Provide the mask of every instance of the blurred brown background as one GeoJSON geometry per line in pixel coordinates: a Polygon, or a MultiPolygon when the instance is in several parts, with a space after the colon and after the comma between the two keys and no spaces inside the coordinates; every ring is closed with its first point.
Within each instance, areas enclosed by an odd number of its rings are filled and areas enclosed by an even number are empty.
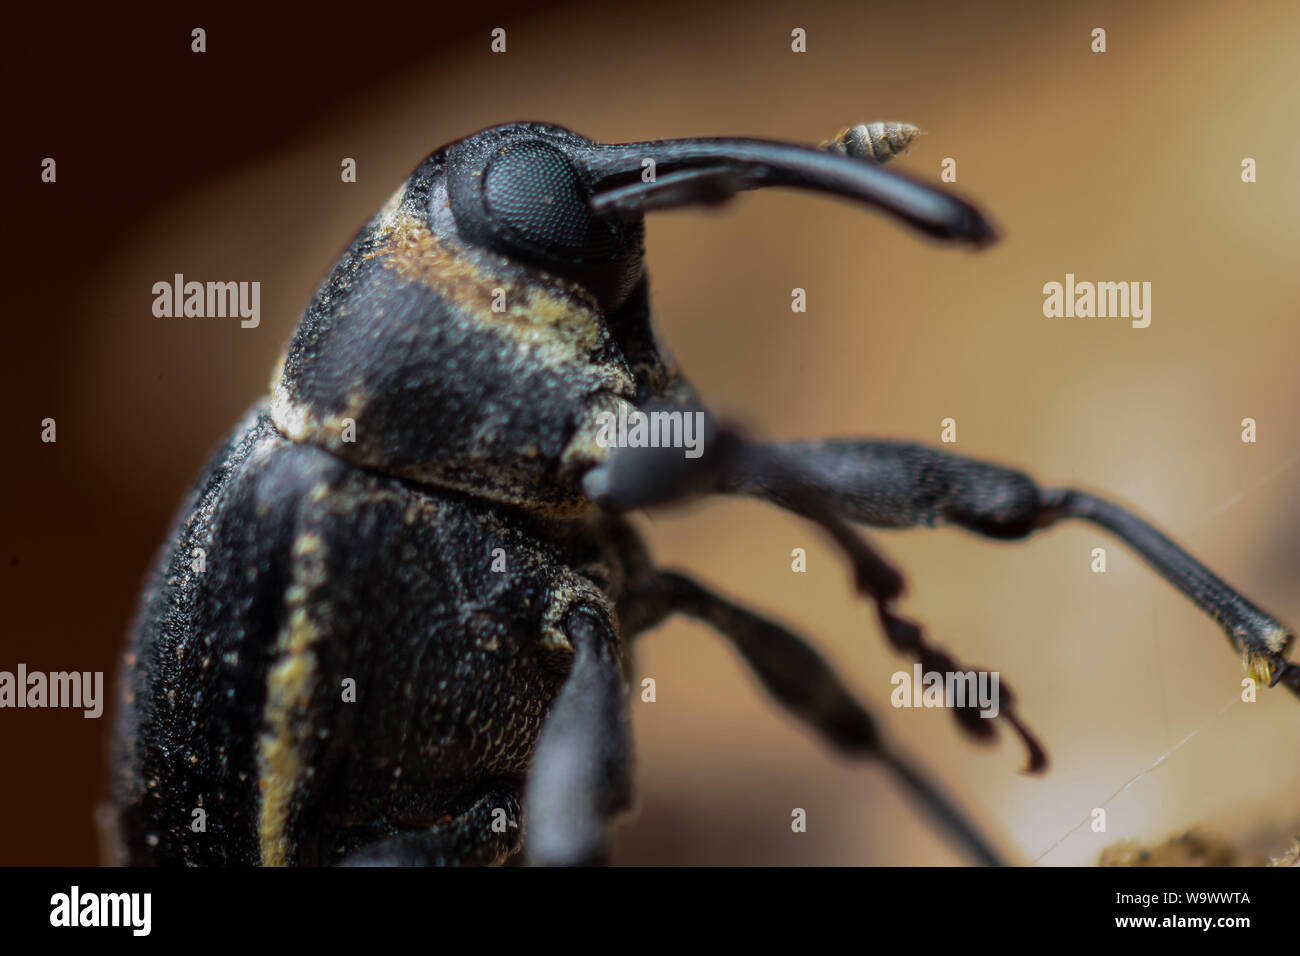
{"type": "MultiPolygon", "coordinates": [[[[737,134],[816,142],[851,121],[901,118],[930,131],[900,165],[935,181],[944,156],[958,159],[958,189],[988,209],[1005,229],[1005,241],[979,256],[933,247],[854,207],[775,190],[743,198],[717,214],[665,213],[648,221],[654,301],[664,339],[714,406],[768,436],[883,435],[937,442],[941,418],[956,417],[960,452],[1023,466],[1048,483],[1079,483],[1140,509],[1269,611],[1300,622],[1300,423],[1295,419],[1300,178],[1299,8],[1292,4],[930,4],[595,4],[358,8],[346,18],[158,12],[131,19],[28,10],[3,36],[6,88],[16,92],[4,168],[9,341],[6,350],[2,668],[113,670],[143,573],[182,494],[216,443],[260,392],[301,308],[350,237],[430,150],[481,127],[518,119],[551,120],[603,141],[737,134]],[[1152,281],[1153,324],[1143,331],[1116,320],[1043,318],[1041,286],[1070,272],[1082,279],[1152,281]],[[262,324],[154,318],[150,286],[178,272],[197,279],[262,281],[262,324]],[[339,183],[342,157],[357,158],[359,183],[339,183]],[[1257,418],[1259,444],[1240,443],[1239,421],[1257,418]],[[57,185],[38,181],[42,157],[58,159],[57,185]],[[207,29],[208,53],[189,53],[191,27],[207,29]],[[508,53],[489,53],[490,29],[508,30],[508,53]],[[808,289],[808,314],[789,311],[794,286],[808,289]],[[39,442],[44,417],[58,419],[58,444],[39,442]],[[790,53],[791,28],[807,29],[808,53],[790,53]],[[1090,53],[1090,30],[1106,28],[1109,52],[1090,53]],[[1258,183],[1240,182],[1242,157],[1258,160],[1258,183]]],[[[891,710],[889,674],[911,665],[888,654],[835,554],[805,522],[754,502],[720,500],[641,521],[659,557],[796,626],[830,657],[895,738],[913,750],[1018,861],[1034,860],[1141,769],[1200,727],[1165,763],[1109,803],[1110,833],[1081,829],[1042,859],[1047,864],[1090,863],[1118,837],[1155,842],[1194,824],[1238,841],[1277,839],[1300,821],[1300,705],[1281,689],[1214,715],[1237,694],[1240,670],[1219,629],[1112,540],[1078,525],[1017,545],[994,545],[951,530],[873,535],[910,576],[908,609],[963,661],[1000,670],[1054,758],[1045,778],[1024,778],[1013,741],[976,749],[943,712],[891,710]],[[1108,548],[1109,573],[1089,573],[1090,549],[1108,548]],[[790,573],[791,548],[808,548],[809,573],[790,573]]],[[[633,703],[639,750],[639,813],[621,829],[616,859],[625,863],[962,863],[877,769],[840,762],[770,706],[727,648],[701,627],[675,620],[642,642],[638,675],[657,678],[658,703],[633,703]],[[790,833],[791,807],[809,811],[808,833],[790,833]]],[[[91,809],[104,792],[107,717],[28,710],[0,712],[0,863],[94,863],[91,809]]]]}

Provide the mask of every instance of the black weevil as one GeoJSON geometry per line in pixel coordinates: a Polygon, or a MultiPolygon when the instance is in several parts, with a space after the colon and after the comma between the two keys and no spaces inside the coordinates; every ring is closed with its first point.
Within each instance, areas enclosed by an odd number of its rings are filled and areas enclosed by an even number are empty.
{"type": "MultiPolygon", "coordinates": [[[[626,680],[631,639],[676,611],[703,619],[731,641],[775,698],[843,754],[879,760],[978,862],[1001,862],[993,846],[912,763],[880,739],[872,720],[804,640],[677,573],[657,570],[621,512],[708,492],[754,494],[816,522],[844,553],[891,646],[940,674],[963,669],[893,608],[903,579],[850,524],[904,527],[951,523],[991,538],[1016,539],[1071,516],[1107,527],[1223,625],[1254,678],[1300,691],[1300,669],[1283,660],[1293,636],[1145,522],[1083,491],[1042,489],[1023,473],[915,444],[860,440],[758,443],[713,419],[654,339],[643,263],[645,210],[724,200],[739,191],[782,184],[867,202],[935,239],[981,245],[995,235],[983,215],[964,201],[876,166],[907,142],[896,124],[853,128],[818,149],[750,139],[692,139],[606,146],[549,124],[520,123],[487,129],[432,154],[353,242],[308,306],[273,377],[270,400],[251,411],[209,465],[182,511],[145,593],[123,671],[115,759],[121,859],[132,864],[477,864],[501,862],[523,846],[531,863],[570,864],[605,860],[611,821],[631,800],[626,680]],[[704,454],[600,441],[600,423],[627,409],[701,415],[704,454]]],[[[1047,763],[1003,684],[999,710],[1026,742],[1031,771],[1047,763]]],[[[953,709],[963,729],[981,738],[993,733],[974,703],[953,709]]]]}

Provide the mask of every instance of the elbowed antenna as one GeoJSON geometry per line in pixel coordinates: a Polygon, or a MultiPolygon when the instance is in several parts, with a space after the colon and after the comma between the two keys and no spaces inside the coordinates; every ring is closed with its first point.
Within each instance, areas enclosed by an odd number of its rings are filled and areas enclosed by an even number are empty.
{"type": "Polygon", "coordinates": [[[699,138],[623,144],[595,144],[580,155],[594,183],[591,207],[599,215],[634,217],[650,210],[723,201],[740,191],[770,186],[783,186],[820,192],[869,204],[891,214],[924,233],[938,239],[964,241],[983,247],[998,238],[995,228],[978,209],[952,195],[893,172],[887,172],[863,156],[767,140],[736,138],[699,138]],[[655,178],[647,183],[640,178],[645,158],[654,160],[655,178]]]}

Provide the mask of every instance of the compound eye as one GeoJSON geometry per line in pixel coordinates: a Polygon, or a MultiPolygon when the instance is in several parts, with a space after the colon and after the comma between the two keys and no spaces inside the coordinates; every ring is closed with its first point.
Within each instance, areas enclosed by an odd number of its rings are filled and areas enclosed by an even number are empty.
{"type": "Polygon", "coordinates": [[[560,150],[541,142],[525,142],[511,145],[492,158],[485,171],[481,189],[483,204],[497,229],[513,244],[543,257],[568,262],[588,261],[608,258],[616,252],[617,239],[614,229],[608,222],[593,217],[590,211],[588,190],[570,161],[560,150]]]}

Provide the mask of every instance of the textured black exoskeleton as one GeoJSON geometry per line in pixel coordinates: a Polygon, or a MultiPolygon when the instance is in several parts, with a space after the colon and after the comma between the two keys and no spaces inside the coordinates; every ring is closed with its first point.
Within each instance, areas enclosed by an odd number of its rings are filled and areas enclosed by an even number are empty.
{"type": "MultiPolygon", "coordinates": [[[[679,574],[656,569],[621,512],[707,493],[754,494],[815,521],[843,551],[890,644],[934,672],[963,670],[894,608],[903,580],[851,526],[958,526],[995,539],[1016,539],[1070,516],[1105,526],[1223,625],[1255,677],[1300,691],[1300,671],[1283,660],[1292,635],[1138,517],[1078,490],[1041,490],[1026,474],[918,445],[866,440],[759,443],[714,420],[653,338],[643,263],[643,213],[649,209],[721,201],[741,190],[782,184],[870,203],[935,239],[983,245],[994,231],[971,205],[872,164],[892,153],[861,127],[818,149],[755,140],[699,139],[604,146],[555,126],[524,122],[485,130],[434,153],[360,233],[309,304],[273,378],[270,399],[249,412],[206,470],[180,515],[146,592],[123,672],[114,785],[123,858],[132,864],[494,864],[523,847],[532,863],[569,864],[604,860],[611,821],[630,801],[631,762],[625,684],[631,639],[676,611],[705,620],[733,643],[774,697],[842,753],[881,761],[978,862],[997,863],[1000,856],[926,777],[886,742],[820,657],[795,635],[679,574]],[[608,422],[631,411],[678,432],[700,412],[704,453],[609,441],[608,422]]],[[[1047,762],[1003,684],[1000,711],[1027,743],[1030,770],[1047,762]]],[[[994,732],[972,704],[954,711],[963,728],[981,738],[994,732]]]]}

